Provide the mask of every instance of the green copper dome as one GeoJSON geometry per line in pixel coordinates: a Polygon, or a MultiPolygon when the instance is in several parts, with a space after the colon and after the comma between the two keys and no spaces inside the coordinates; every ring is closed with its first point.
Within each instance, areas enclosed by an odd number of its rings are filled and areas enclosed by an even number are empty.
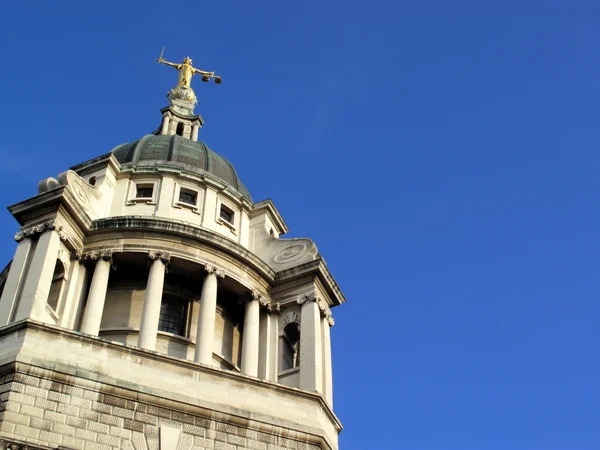
{"type": "Polygon", "coordinates": [[[241,195],[252,202],[252,199],[247,189],[239,179],[235,170],[231,163],[211,150],[202,142],[196,142],[176,135],[168,136],[147,135],[139,140],[117,146],[111,152],[123,167],[134,166],[138,167],[153,166],[158,163],[181,167],[184,170],[200,174],[210,174],[229,185],[241,195]]]}

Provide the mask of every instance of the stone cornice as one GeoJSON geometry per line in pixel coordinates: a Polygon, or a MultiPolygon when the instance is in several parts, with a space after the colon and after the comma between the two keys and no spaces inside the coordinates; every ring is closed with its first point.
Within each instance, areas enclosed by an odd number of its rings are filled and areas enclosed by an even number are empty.
{"type": "Polygon", "coordinates": [[[177,236],[183,236],[203,242],[208,243],[225,252],[233,256],[243,263],[249,265],[267,279],[271,281],[275,279],[277,273],[271,268],[261,259],[244,247],[232,240],[209,230],[171,219],[164,219],[148,217],[132,216],[121,216],[111,218],[101,219],[94,221],[92,229],[93,233],[115,230],[123,231],[128,230],[134,231],[139,230],[150,230],[160,233],[169,234],[177,236]]]}
{"type": "Polygon", "coordinates": [[[250,213],[250,219],[260,214],[266,210],[271,217],[271,219],[274,223],[279,229],[279,234],[283,235],[290,231],[283,218],[275,206],[271,199],[266,199],[261,201],[254,204],[252,209],[250,213]]]}
{"type": "Polygon", "coordinates": [[[331,298],[332,302],[329,306],[337,306],[346,302],[345,297],[330,272],[324,260],[320,257],[318,259],[278,272],[274,286],[291,282],[299,278],[305,277],[308,275],[316,275],[331,298]]]}

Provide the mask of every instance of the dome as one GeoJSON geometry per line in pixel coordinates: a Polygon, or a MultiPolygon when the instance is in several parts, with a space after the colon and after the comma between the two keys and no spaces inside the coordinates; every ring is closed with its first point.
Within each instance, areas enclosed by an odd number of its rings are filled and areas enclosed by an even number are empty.
{"type": "Polygon", "coordinates": [[[202,174],[210,174],[229,185],[242,196],[251,201],[253,201],[247,189],[239,179],[233,166],[229,161],[212,151],[202,142],[197,142],[175,135],[170,136],[162,135],[147,135],[137,141],[123,144],[116,147],[111,152],[122,166],[146,166],[158,163],[167,163],[174,166],[178,166],[187,171],[202,174]]]}

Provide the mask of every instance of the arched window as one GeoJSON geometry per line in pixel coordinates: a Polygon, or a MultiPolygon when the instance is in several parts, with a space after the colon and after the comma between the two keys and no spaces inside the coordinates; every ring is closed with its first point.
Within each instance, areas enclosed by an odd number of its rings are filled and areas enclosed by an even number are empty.
{"type": "Polygon", "coordinates": [[[183,123],[179,123],[177,126],[176,133],[177,135],[182,136],[183,136],[184,130],[184,125],[183,123]]]}
{"type": "Polygon", "coordinates": [[[298,367],[300,362],[300,330],[298,322],[292,322],[284,327],[282,339],[282,365],[281,370],[287,370],[298,367]]]}
{"type": "Polygon", "coordinates": [[[51,285],[50,290],[47,301],[47,304],[56,312],[57,310],[61,294],[64,282],[65,273],[65,269],[63,263],[59,260],[57,260],[55,266],[51,285]]]}

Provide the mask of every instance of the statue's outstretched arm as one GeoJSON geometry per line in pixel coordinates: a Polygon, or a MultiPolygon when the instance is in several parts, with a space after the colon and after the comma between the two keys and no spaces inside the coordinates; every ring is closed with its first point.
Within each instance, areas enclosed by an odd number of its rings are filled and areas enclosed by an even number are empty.
{"type": "Polygon", "coordinates": [[[179,64],[174,63],[170,62],[167,61],[161,58],[160,57],[157,61],[166,65],[173,67],[178,68],[179,64]]]}
{"type": "Polygon", "coordinates": [[[214,72],[210,72],[204,71],[194,68],[193,69],[193,73],[196,74],[200,74],[205,75],[214,76],[214,72]]]}

